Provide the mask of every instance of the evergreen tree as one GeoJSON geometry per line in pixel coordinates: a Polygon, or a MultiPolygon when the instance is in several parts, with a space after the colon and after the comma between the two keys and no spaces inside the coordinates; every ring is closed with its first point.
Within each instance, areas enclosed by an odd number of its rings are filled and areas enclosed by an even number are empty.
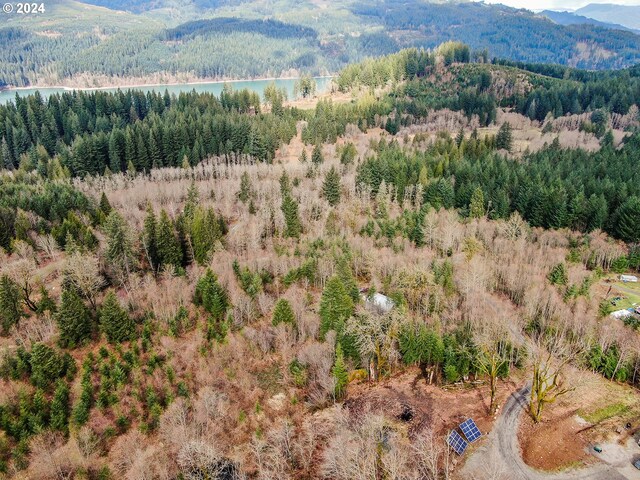
{"type": "Polygon", "coordinates": [[[224,319],[229,303],[227,293],[219,283],[215,274],[208,268],[205,275],[201,277],[196,285],[194,303],[203,307],[214,319],[219,321],[224,319]]]}
{"type": "Polygon", "coordinates": [[[276,303],[272,318],[272,323],[275,327],[281,323],[284,323],[292,325],[295,325],[295,315],[292,308],[290,303],[285,299],[280,298],[277,303],[276,303]]]}
{"type": "Polygon", "coordinates": [[[201,265],[208,263],[211,251],[222,238],[224,221],[216,215],[213,209],[205,209],[199,208],[195,211],[190,230],[194,259],[201,265]]]}
{"type": "Polygon", "coordinates": [[[304,163],[303,164],[307,163],[308,159],[308,156],[305,148],[303,148],[300,155],[299,159],[300,163],[304,163]]]}
{"type": "Polygon", "coordinates": [[[172,265],[176,267],[181,267],[183,255],[180,244],[176,235],[173,223],[164,209],[161,212],[159,221],[157,226],[156,245],[159,263],[161,265],[172,265]]]}
{"type": "Polygon", "coordinates": [[[31,373],[31,382],[37,387],[42,388],[46,388],[64,373],[64,362],[62,356],[57,353],[54,349],[42,343],[36,343],[32,348],[30,357],[31,373]]]}
{"type": "Polygon", "coordinates": [[[69,389],[67,385],[63,380],[58,380],[55,391],[51,402],[50,419],[50,428],[66,433],[68,429],[69,405],[69,389]]]}
{"type": "Polygon", "coordinates": [[[314,165],[318,165],[324,162],[324,159],[321,146],[320,144],[316,144],[313,149],[312,154],[312,159],[311,157],[312,162],[314,165]]]}
{"type": "Polygon", "coordinates": [[[302,95],[303,99],[314,95],[316,90],[316,82],[310,75],[306,74],[299,79],[295,82],[294,87],[294,96],[302,95]]]}
{"type": "Polygon", "coordinates": [[[40,299],[37,304],[36,313],[41,314],[47,311],[52,312],[50,313],[55,313],[57,309],[57,306],[55,302],[51,297],[47,289],[42,284],[40,287],[40,299]]]}
{"type": "Polygon", "coordinates": [[[110,290],[107,294],[100,310],[99,320],[101,329],[110,343],[118,343],[132,339],[135,331],[135,324],[124,309],[121,306],[113,290],[110,290]]]}
{"type": "Polygon", "coordinates": [[[112,208],[108,199],[105,193],[103,192],[102,192],[100,200],[99,207],[100,211],[106,216],[107,216],[111,213],[112,209],[112,208]]]}
{"type": "Polygon", "coordinates": [[[157,222],[155,214],[149,202],[146,208],[146,217],[145,217],[142,235],[142,245],[146,258],[149,263],[152,270],[156,270],[159,265],[159,261],[156,242],[157,236],[157,222]]]}
{"type": "Polygon", "coordinates": [[[290,238],[299,238],[302,232],[302,227],[298,212],[298,206],[296,202],[289,193],[284,195],[281,208],[285,218],[286,225],[284,235],[290,238]]]}
{"type": "Polygon", "coordinates": [[[188,221],[192,221],[196,210],[199,204],[199,191],[195,181],[192,181],[188,190],[187,189],[187,194],[185,204],[183,211],[183,215],[188,221]]]}
{"type": "Polygon", "coordinates": [[[244,203],[250,200],[253,196],[252,187],[250,179],[248,172],[244,171],[241,177],[240,189],[237,195],[239,200],[244,203]]]}
{"type": "Polygon", "coordinates": [[[469,216],[472,218],[479,218],[484,217],[485,213],[485,209],[484,194],[482,189],[478,187],[474,191],[472,195],[469,207],[469,216]]]}
{"type": "Polygon", "coordinates": [[[64,289],[62,295],[60,308],[56,315],[56,318],[60,333],[59,344],[65,348],[74,348],[82,343],[90,337],[92,330],[92,323],[90,313],[80,297],[74,289],[64,289]]]}
{"type": "Polygon", "coordinates": [[[131,129],[127,127],[124,137],[124,161],[127,165],[127,169],[130,174],[134,174],[136,170],[135,165],[136,160],[137,160],[136,156],[135,141],[133,137],[131,129]]]}
{"type": "Polygon", "coordinates": [[[505,122],[500,128],[496,137],[496,148],[511,151],[512,145],[512,130],[511,126],[509,122],[505,122]]]}
{"type": "Polygon", "coordinates": [[[286,171],[284,169],[279,179],[280,188],[281,194],[283,197],[291,194],[291,183],[288,175],[286,171]]]}
{"type": "Polygon", "coordinates": [[[415,217],[415,220],[413,228],[410,233],[409,239],[415,243],[416,247],[422,247],[426,244],[425,239],[424,230],[425,216],[424,212],[418,212],[415,217]]]}
{"type": "Polygon", "coordinates": [[[92,402],[93,402],[93,386],[91,377],[92,371],[90,363],[86,363],[83,367],[83,374],[81,382],[81,393],[77,402],[74,406],[72,414],[75,425],[84,425],[88,420],[92,402]]]}
{"type": "Polygon", "coordinates": [[[357,150],[355,146],[352,142],[348,142],[342,147],[340,155],[340,163],[344,165],[348,165],[352,164],[355,160],[357,154],[357,150]]]}
{"type": "Polygon", "coordinates": [[[328,281],[323,290],[320,305],[320,334],[323,339],[328,331],[332,330],[336,331],[339,335],[342,333],[346,320],[353,315],[354,309],[353,301],[350,296],[342,281],[338,276],[334,276],[328,281]]]}
{"type": "Polygon", "coordinates": [[[151,165],[147,149],[142,135],[138,135],[136,145],[136,161],[133,163],[137,165],[137,171],[148,171],[151,165]]]}
{"type": "Polygon", "coordinates": [[[107,218],[104,229],[105,230],[107,245],[105,254],[110,266],[116,274],[122,284],[127,279],[133,268],[135,259],[129,226],[122,216],[117,211],[112,211],[107,218]]]}
{"type": "Polygon", "coordinates": [[[347,292],[354,304],[357,304],[360,298],[360,293],[356,279],[353,273],[349,259],[346,255],[339,258],[336,263],[336,272],[347,292]]]}
{"type": "Polygon", "coordinates": [[[109,168],[112,173],[117,173],[121,172],[123,168],[124,146],[124,136],[121,130],[115,128],[110,136],[108,148],[109,160],[109,168]]]}
{"type": "Polygon", "coordinates": [[[37,387],[32,398],[32,405],[30,409],[31,410],[28,416],[28,420],[30,427],[30,431],[36,433],[43,431],[46,427],[48,422],[49,406],[44,393],[42,389],[38,388],[37,387]]]}
{"type": "Polygon", "coordinates": [[[149,141],[148,139],[149,149],[148,147],[149,158],[151,162],[151,168],[155,169],[160,168],[164,166],[163,158],[160,145],[154,134],[153,130],[149,132],[149,141]]]}
{"type": "Polygon", "coordinates": [[[12,326],[18,323],[22,315],[21,304],[21,298],[19,286],[9,277],[3,274],[0,278],[0,318],[2,330],[2,333],[6,335],[12,326]]]}
{"type": "Polygon", "coordinates": [[[603,228],[607,219],[609,212],[609,207],[606,199],[603,194],[598,195],[594,194],[589,197],[587,211],[587,225],[586,230],[591,231],[603,228]]]}
{"type": "Polygon", "coordinates": [[[348,370],[345,362],[342,348],[339,342],[336,346],[336,356],[334,365],[332,369],[332,373],[335,383],[334,392],[336,400],[341,400],[345,396],[349,379],[348,370]]]}
{"type": "Polygon", "coordinates": [[[323,196],[328,202],[332,206],[337,205],[340,201],[341,192],[340,177],[333,165],[326,175],[323,184],[323,196]]]}
{"type": "Polygon", "coordinates": [[[615,232],[618,237],[627,242],[631,243],[636,242],[640,242],[640,197],[632,196],[625,201],[618,209],[615,215],[615,232]]]}
{"type": "Polygon", "coordinates": [[[566,267],[564,263],[560,263],[555,265],[548,275],[547,277],[549,281],[552,285],[567,285],[568,281],[568,274],[566,270],[566,267]]]}
{"type": "Polygon", "coordinates": [[[1,160],[0,166],[8,170],[14,170],[14,165],[12,156],[11,151],[9,147],[5,137],[3,137],[0,149],[0,162],[1,160]]]}

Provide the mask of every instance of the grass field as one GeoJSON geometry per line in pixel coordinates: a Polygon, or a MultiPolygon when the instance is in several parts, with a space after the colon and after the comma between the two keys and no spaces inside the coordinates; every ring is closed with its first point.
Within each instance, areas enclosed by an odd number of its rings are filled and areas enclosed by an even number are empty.
{"type": "Polygon", "coordinates": [[[625,283],[618,281],[618,276],[608,278],[614,282],[607,284],[612,287],[610,297],[612,298],[617,296],[622,297],[622,300],[617,301],[615,306],[611,305],[617,310],[626,309],[640,305],[640,283],[625,283]]]}
{"type": "Polygon", "coordinates": [[[624,385],[603,382],[599,388],[606,390],[607,394],[591,405],[586,405],[578,411],[578,415],[588,422],[594,425],[598,425],[604,422],[623,425],[628,421],[637,421],[640,411],[640,405],[637,392],[624,385]]]}

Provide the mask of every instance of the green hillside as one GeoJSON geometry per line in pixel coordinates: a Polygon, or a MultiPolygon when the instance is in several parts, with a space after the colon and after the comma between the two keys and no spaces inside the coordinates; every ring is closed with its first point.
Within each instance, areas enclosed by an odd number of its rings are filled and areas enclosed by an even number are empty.
{"type": "Polygon", "coordinates": [[[479,3],[430,3],[419,1],[397,2],[385,1],[373,3],[353,0],[292,2],[288,0],[267,1],[191,1],[179,7],[170,1],[134,3],[126,0],[111,2],[98,0],[102,7],[66,0],[61,0],[47,5],[47,12],[38,16],[5,15],[5,25],[0,31],[0,84],[19,86],[64,83],[78,77],[93,79],[99,84],[110,78],[124,78],[114,83],[124,83],[127,78],[143,79],[153,75],[186,75],[190,78],[234,78],[335,73],[349,63],[373,56],[395,52],[405,47],[432,48],[447,40],[463,41],[470,46],[476,56],[496,57],[519,61],[554,63],[589,69],[609,69],[630,66],[640,60],[640,36],[630,32],[609,29],[593,25],[561,25],[527,11],[479,3]]]}

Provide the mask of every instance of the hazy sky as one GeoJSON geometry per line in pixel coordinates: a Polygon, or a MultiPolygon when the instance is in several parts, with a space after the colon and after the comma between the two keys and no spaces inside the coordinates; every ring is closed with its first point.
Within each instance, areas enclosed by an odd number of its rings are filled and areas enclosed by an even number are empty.
{"type": "Polygon", "coordinates": [[[590,3],[611,3],[625,5],[640,5],[640,0],[484,0],[488,3],[499,3],[518,8],[526,8],[532,10],[554,9],[569,10],[577,9],[590,3]]]}

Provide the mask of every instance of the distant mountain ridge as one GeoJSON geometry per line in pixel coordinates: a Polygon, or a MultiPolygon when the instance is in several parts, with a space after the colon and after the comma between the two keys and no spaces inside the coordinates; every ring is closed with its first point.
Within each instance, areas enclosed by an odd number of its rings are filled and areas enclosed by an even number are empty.
{"type": "Polygon", "coordinates": [[[640,30],[640,5],[634,6],[620,5],[609,3],[592,3],[573,12],[574,14],[594,19],[603,22],[617,24],[633,29],[640,30]]]}
{"type": "Polygon", "coordinates": [[[640,62],[640,34],[598,21],[553,14],[554,20],[527,10],[477,2],[401,0],[280,0],[276,2],[257,0],[86,0],[85,4],[73,0],[52,0],[45,19],[11,16],[0,29],[0,83],[15,86],[77,84],[78,78],[86,85],[123,83],[129,79],[145,81],[151,78],[219,79],[294,76],[304,73],[324,75],[334,73],[349,63],[411,47],[430,49],[446,41],[460,41],[470,46],[473,54],[486,60],[498,58],[524,62],[559,64],[590,70],[625,68],[640,62]]]}
{"type": "Polygon", "coordinates": [[[640,30],[633,29],[619,24],[603,22],[586,16],[574,14],[574,12],[564,11],[545,10],[539,13],[541,15],[548,18],[558,24],[563,25],[580,25],[582,24],[591,25],[603,28],[619,30],[631,31],[638,34],[640,30]]]}

